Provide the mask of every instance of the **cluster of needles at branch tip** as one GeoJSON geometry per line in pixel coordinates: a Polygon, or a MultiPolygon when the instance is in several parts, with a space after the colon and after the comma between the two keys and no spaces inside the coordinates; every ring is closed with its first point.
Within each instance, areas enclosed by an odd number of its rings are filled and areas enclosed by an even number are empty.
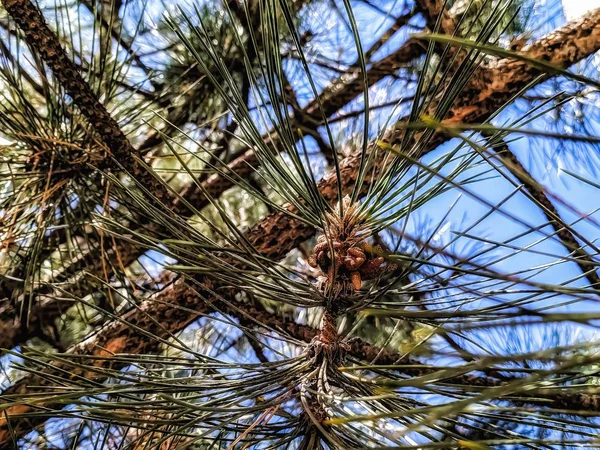
{"type": "Polygon", "coordinates": [[[324,234],[320,235],[314,248],[313,253],[308,262],[311,267],[320,269],[323,275],[319,277],[318,284],[319,289],[325,293],[330,292],[332,297],[343,296],[360,291],[363,281],[376,279],[385,272],[393,271],[396,265],[387,263],[383,255],[383,250],[380,246],[367,243],[368,232],[363,225],[364,221],[359,211],[357,202],[353,204],[347,195],[343,200],[341,210],[338,204],[332,213],[327,213],[327,227],[324,234]]]}
{"type": "MultiPolygon", "coordinates": [[[[176,0],[168,6],[118,0],[54,2],[41,8],[31,0],[0,0],[4,7],[0,59],[0,323],[5,374],[0,403],[0,448],[187,448],[333,450],[372,448],[599,448],[598,343],[592,327],[599,316],[590,303],[598,300],[598,247],[589,235],[597,205],[581,205],[539,180],[538,166],[520,156],[537,151],[533,137],[553,151],[555,146],[600,144],[600,137],[591,136],[599,84],[592,60],[600,50],[600,8],[545,35],[555,12],[528,12],[528,0],[364,2],[292,0],[176,0]]],[[[594,178],[561,164],[562,173],[596,189],[594,178]]]]}
{"type": "Polygon", "coordinates": [[[396,265],[387,262],[381,246],[368,244],[367,240],[370,236],[368,226],[360,209],[360,203],[352,201],[348,195],[325,217],[324,234],[320,235],[308,261],[309,265],[320,270],[322,274],[317,281],[317,286],[326,298],[321,329],[313,339],[307,349],[306,354],[314,370],[305,379],[302,390],[305,396],[309,391],[317,395],[308,395],[310,414],[320,423],[329,417],[326,408],[328,398],[335,384],[334,380],[340,376],[337,368],[343,365],[350,348],[348,344],[340,339],[337,330],[337,318],[352,305],[351,296],[360,291],[364,280],[373,280],[396,269],[396,265]]]}

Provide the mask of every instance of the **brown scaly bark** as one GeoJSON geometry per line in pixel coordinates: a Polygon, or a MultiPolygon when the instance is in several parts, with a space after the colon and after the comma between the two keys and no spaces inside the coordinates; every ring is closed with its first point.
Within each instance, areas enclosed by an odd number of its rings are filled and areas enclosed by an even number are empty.
{"type": "MultiPolygon", "coordinates": [[[[538,70],[520,61],[500,60],[489,67],[478,70],[462,96],[453,106],[450,117],[456,120],[479,122],[485,119],[499,107],[540,75],[538,70]]],[[[600,8],[579,21],[573,22],[545,37],[527,48],[533,57],[543,58],[556,65],[565,67],[595,52],[600,46],[600,8]]],[[[197,310],[208,298],[214,300],[209,280],[205,280],[205,290],[198,296],[184,286],[177,284],[142,304],[139,309],[127,313],[122,319],[143,330],[145,326],[160,337],[181,329],[193,319],[189,314],[181,314],[181,309],[165,303],[161,299],[174,295],[177,305],[197,310]]],[[[278,259],[315,232],[283,214],[277,213],[266,218],[248,233],[248,237],[260,253],[272,259],[278,259]]],[[[135,332],[128,326],[116,321],[104,327],[92,340],[85,343],[87,349],[107,348],[117,352],[138,352],[151,353],[156,344],[145,338],[139,331],[135,332]]],[[[345,190],[349,190],[355,182],[359,163],[359,156],[352,156],[342,162],[342,179],[345,190]]],[[[319,183],[320,190],[327,199],[335,199],[335,175],[330,174],[319,183]]],[[[403,132],[400,125],[387,133],[384,140],[391,145],[398,144],[403,132]]],[[[27,379],[8,390],[6,394],[24,392],[27,386],[37,384],[27,379]]],[[[446,138],[438,132],[429,142],[424,152],[430,151],[446,138]]],[[[0,441],[8,438],[8,431],[4,421],[0,430],[0,441]]],[[[12,410],[7,410],[7,415],[23,413],[24,405],[12,410]]]]}
{"type": "MultiPolygon", "coordinates": [[[[56,36],[47,25],[38,8],[29,0],[1,0],[8,13],[23,33],[27,42],[40,56],[52,71],[59,82],[92,126],[95,131],[111,152],[113,157],[138,180],[160,198],[169,198],[168,192],[140,163],[136,158],[136,152],[116,122],[88,85],[79,72],[78,68],[68,56],[60,44],[56,36]]],[[[101,165],[107,168],[113,164],[108,157],[101,165]]]]}
{"type": "MultiPolygon", "coordinates": [[[[292,121],[292,129],[314,130],[325,122],[320,119],[319,102],[326,117],[331,116],[362,92],[363,88],[359,69],[351,68],[321,93],[318,100],[314,100],[302,110],[295,112],[292,121]]],[[[49,297],[46,301],[32,305],[28,322],[22,323],[20,316],[14,313],[14,309],[0,310],[0,328],[12,331],[0,336],[0,348],[13,348],[33,336],[43,335],[42,327],[56,320],[63,309],[57,305],[59,301],[49,297]]],[[[369,70],[367,76],[370,85],[374,84],[423,54],[425,46],[415,41],[410,41],[369,70]]],[[[121,242],[118,247],[107,249],[106,254],[112,261],[108,265],[108,275],[112,277],[112,267],[117,266],[119,260],[127,267],[143,254],[144,250],[127,242],[121,242]]],[[[251,167],[258,167],[259,162],[253,151],[249,149],[225,168],[225,172],[239,178],[248,178],[254,171],[251,167]]],[[[82,269],[93,274],[104,276],[102,259],[91,255],[85,256],[67,268],[64,275],[59,275],[59,280],[65,281],[82,269]]],[[[217,198],[226,190],[233,186],[232,182],[220,174],[214,174],[203,183],[203,187],[213,198],[217,198]]],[[[208,198],[194,184],[181,191],[181,196],[199,211],[209,204],[208,198]]],[[[84,280],[80,279],[65,289],[76,297],[83,297],[94,286],[84,280]]],[[[175,214],[187,218],[192,212],[176,199],[172,203],[175,214]]],[[[277,149],[278,137],[274,134],[265,136],[265,141],[277,149]]],[[[152,222],[148,231],[160,233],[160,228],[152,222]]],[[[38,293],[45,293],[43,288],[38,293]]]]}

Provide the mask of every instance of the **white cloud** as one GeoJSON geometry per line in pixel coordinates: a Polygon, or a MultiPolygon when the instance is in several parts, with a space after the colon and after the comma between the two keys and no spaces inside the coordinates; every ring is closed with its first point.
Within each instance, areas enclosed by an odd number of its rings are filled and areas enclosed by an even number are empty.
{"type": "Polygon", "coordinates": [[[600,7],[600,0],[562,0],[563,9],[565,16],[567,20],[572,20],[579,17],[583,15],[587,12],[593,9],[600,7]]]}

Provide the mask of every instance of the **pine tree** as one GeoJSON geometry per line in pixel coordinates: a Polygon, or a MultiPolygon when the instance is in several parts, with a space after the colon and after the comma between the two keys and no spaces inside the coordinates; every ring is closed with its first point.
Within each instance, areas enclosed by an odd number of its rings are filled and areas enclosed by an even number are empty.
{"type": "Polygon", "coordinates": [[[596,79],[595,54],[600,48],[600,8],[566,24],[555,17],[556,7],[530,1],[211,0],[204,1],[105,0],[38,4],[29,0],[4,0],[0,21],[0,193],[0,341],[4,382],[0,400],[0,448],[154,449],[596,448],[599,407],[596,376],[598,361],[594,331],[599,290],[596,200],[588,199],[585,212],[543,182],[544,166],[558,164],[565,183],[582,192],[597,194],[596,79]]]}

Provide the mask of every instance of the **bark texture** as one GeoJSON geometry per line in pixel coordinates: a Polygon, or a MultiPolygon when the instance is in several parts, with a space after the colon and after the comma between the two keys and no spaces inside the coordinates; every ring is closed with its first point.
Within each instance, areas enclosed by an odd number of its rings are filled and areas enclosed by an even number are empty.
{"type": "MultiPolygon", "coordinates": [[[[138,180],[161,198],[168,198],[168,193],[160,183],[135,159],[136,151],[113,118],[82,77],[78,68],[62,47],[57,37],[50,29],[38,8],[29,0],[2,0],[2,4],[24,35],[29,46],[35,50],[52,71],[54,75],[85,117],[116,160],[138,180]]],[[[105,168],[113,164],[108,157],[100,164],[105,168]]]]}

